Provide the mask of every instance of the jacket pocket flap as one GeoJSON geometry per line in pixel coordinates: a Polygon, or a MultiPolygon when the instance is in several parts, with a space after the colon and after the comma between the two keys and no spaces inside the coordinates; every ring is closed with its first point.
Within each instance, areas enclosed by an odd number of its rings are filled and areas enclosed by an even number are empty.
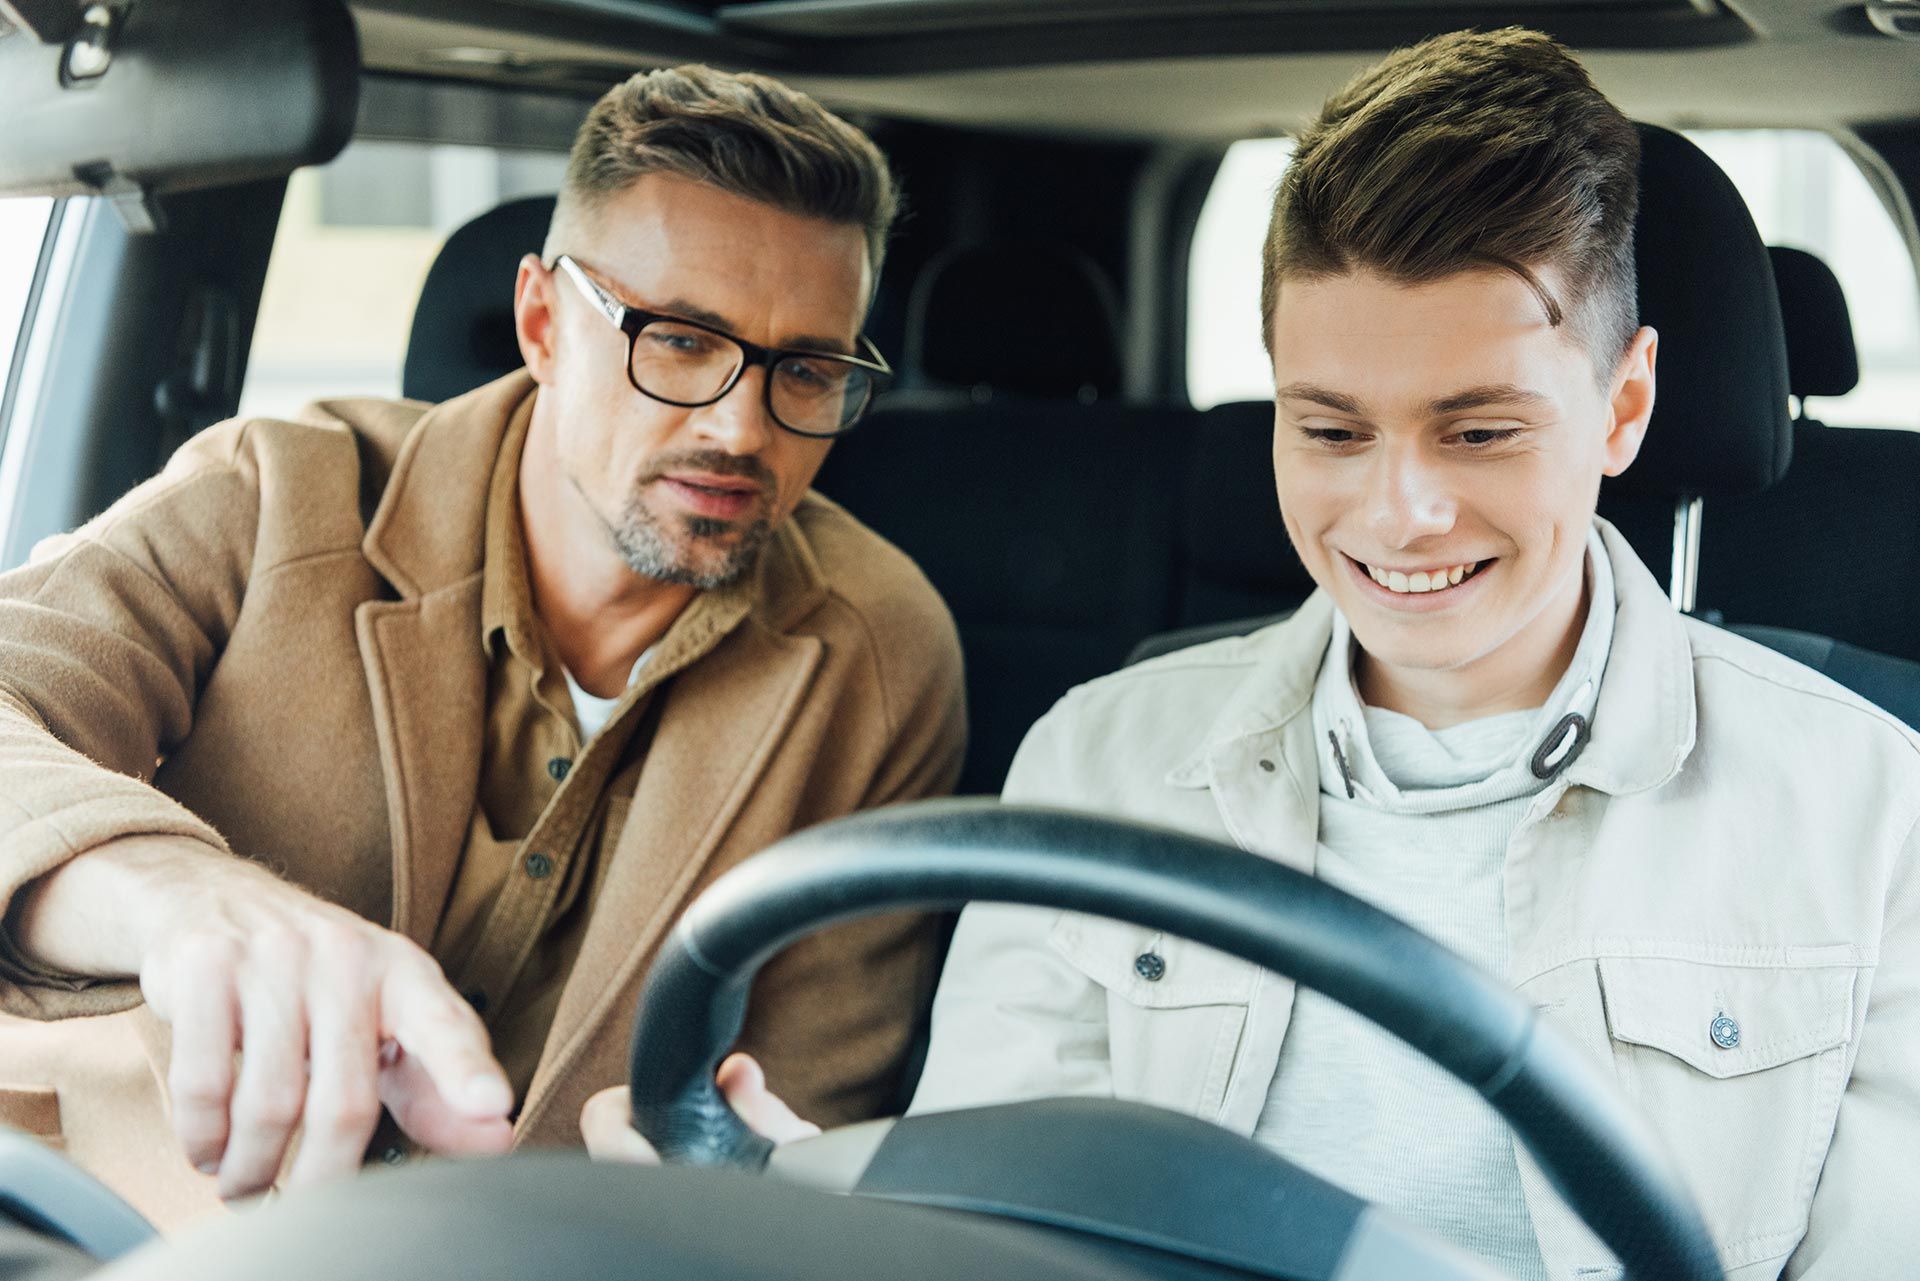
{"type": "Polygon", "coordinates": [[[1717,965],[1677,959],[1601,957],[1598,967],[1609,1030],[1615,1040],[1662,1050],[1716,1079],[1760,1071],[1847,1043],[1851,1035],[1856,968],[1847,966],[1765,968],[1717,965]]]}
{"type": "Polygon", "coordinates": [[[1257,966],[1195,943],[1126,923],[1064,912],[1050,931],[1049,945],[1077,969],[1116,996],[1142,1008],[1175,1008],[1210,1005],[1243,1005],[1250,1002],[1260,972],[1257,966]]]}

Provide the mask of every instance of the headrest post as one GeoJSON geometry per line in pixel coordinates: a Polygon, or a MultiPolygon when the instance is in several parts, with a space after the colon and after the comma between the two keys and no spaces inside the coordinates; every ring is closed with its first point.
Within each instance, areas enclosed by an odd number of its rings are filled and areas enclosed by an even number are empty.
{"type": "Polygon", "coordinates": [[[1695,611],[1704,503],[1702,497],[1682,495],[1676,504],[1670,594],[1673,603],[1680,612],[1690,614],[1695,611]]]}

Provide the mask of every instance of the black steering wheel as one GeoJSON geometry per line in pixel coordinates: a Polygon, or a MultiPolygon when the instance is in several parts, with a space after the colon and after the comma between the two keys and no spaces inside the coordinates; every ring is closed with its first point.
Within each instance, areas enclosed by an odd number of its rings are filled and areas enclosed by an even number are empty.
{"type": "MultiPolygon", "coordinates": [[[[713,1081],[718,1063],[739,1034],[753,975],[778,950],[823,926],[884,911],[988,901],[1052,907],[1109,917],[1177,935],[1294,978],[1392,1033],[1481,1094],[1515,1131],[1567,1203],[1637,1280],[1724,1281],[1703,1219],[1646,1128],[1598,1069],[1509,989],[1438,943],[1374,907],[1290,867],[1191,835],[1066,812],[972,800],[904,805],[854,816],[795,834],[717,880],[688,910],[654,964],[635,1015],[630,1064],[633,1126],[671,1163],[765,1169],[773,1147],[734,1115],[713,1081]]],[[[851,1127],[780,1150],[835,1143],[857,1166],[838,1187],[1092,1231],[1115,1241],[1150,1244],[1268,1276],[1356,1277],[1355,1253],[1380,1255],[1379,1275],[1489,1275],[1416,1232],[1364,1232],[1392,1218],[1353,1201],[1340,1232],[1370,1241],[1322,1243],[1279,1264],[1250,1258],[1248,1243],[1180,1240],[1171,1221],[1139,1225],[1061,1189],[1075,1167],[1026,1181],[1036,1200],[986,1200],[965,1141],[969,1131],[993,1135],[990,1146],[1052,1126],[1069,1140],[1014,1145],[1021,1161],[1071,1149],[1084,1170],[1090,1133],[1100,1136],[1093,1198],[1125,1194],[1113,1171],[1143,1153],[1160,1169],[1183,1144],[1206,1152],[1190,1169],[1226,1167],[1285,1187],[1239,1187],[1238,1194],[1265,1216],[1277,1205],[1335,1210],[1344,1194],[1241,1137],[1142,1105],[1076,1100],[1048,1109],[1029,1103],[851,1127]],[[942,1149],[911,1178],[900,1177],[902,1161],[878,1159],[930,1136],[942,1149]],[[863,1168],[889,1167],[874,1188],[861,1186],[863,1168]]]]}

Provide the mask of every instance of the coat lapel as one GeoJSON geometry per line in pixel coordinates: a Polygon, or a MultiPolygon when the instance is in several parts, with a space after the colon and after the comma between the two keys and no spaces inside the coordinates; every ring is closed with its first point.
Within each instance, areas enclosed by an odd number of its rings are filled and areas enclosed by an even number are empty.
{"type": "Polygon", "coordinates": [[[817,638],[784,636],[749,621],[735,630],[724,645],[679,674],[662,693],[666,703],[571,976],[566,985],[518,1126],[522,1134],[537,1130],[557,1080],[564,1079],[611,1022],[623,1039],[644,967],[687,899],[722,869],[710,865],[800,707],[824,652],[817,638]]]}
{"type": "Polygon", "coordinates": [[[362,545],[366,558],[394,588],[400,599],[368,602],[356,609],[356,632],[368,682],[387,798],[393,873],[393,928],[428,947],[458,863],[479,782],[487,685],[479,622],[487,501],[492,473],[510,422],[531,410],[534,382],[521,372],[427,411],[402,444],[362,545]]]}
{"type": "Polygon", "coordinates": [[[457,867],[478,784],[484,733],[486,674],[483,651],[476,642],[480,581],[477,576],[419,600],[365,603],[356,610],[356,632],[367,673],[386,789],[392,845],[392,927],[424,947],[429,947],[457,867]]]}

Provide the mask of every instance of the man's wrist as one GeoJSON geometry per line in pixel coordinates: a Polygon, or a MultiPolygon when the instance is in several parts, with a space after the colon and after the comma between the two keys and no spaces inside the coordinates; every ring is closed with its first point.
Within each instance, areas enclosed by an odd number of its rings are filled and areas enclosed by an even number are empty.
{"type": "Polygon", "coordinates": [[[200,891],[209,879],[242,866],[227,854],[189,836],[147,835],[120,838],[84,852],[18,891],[5,920],[15,952],[36,966],[81,978],[136,979],[153,943],[178,916],[183,898],[200,891]]]}

